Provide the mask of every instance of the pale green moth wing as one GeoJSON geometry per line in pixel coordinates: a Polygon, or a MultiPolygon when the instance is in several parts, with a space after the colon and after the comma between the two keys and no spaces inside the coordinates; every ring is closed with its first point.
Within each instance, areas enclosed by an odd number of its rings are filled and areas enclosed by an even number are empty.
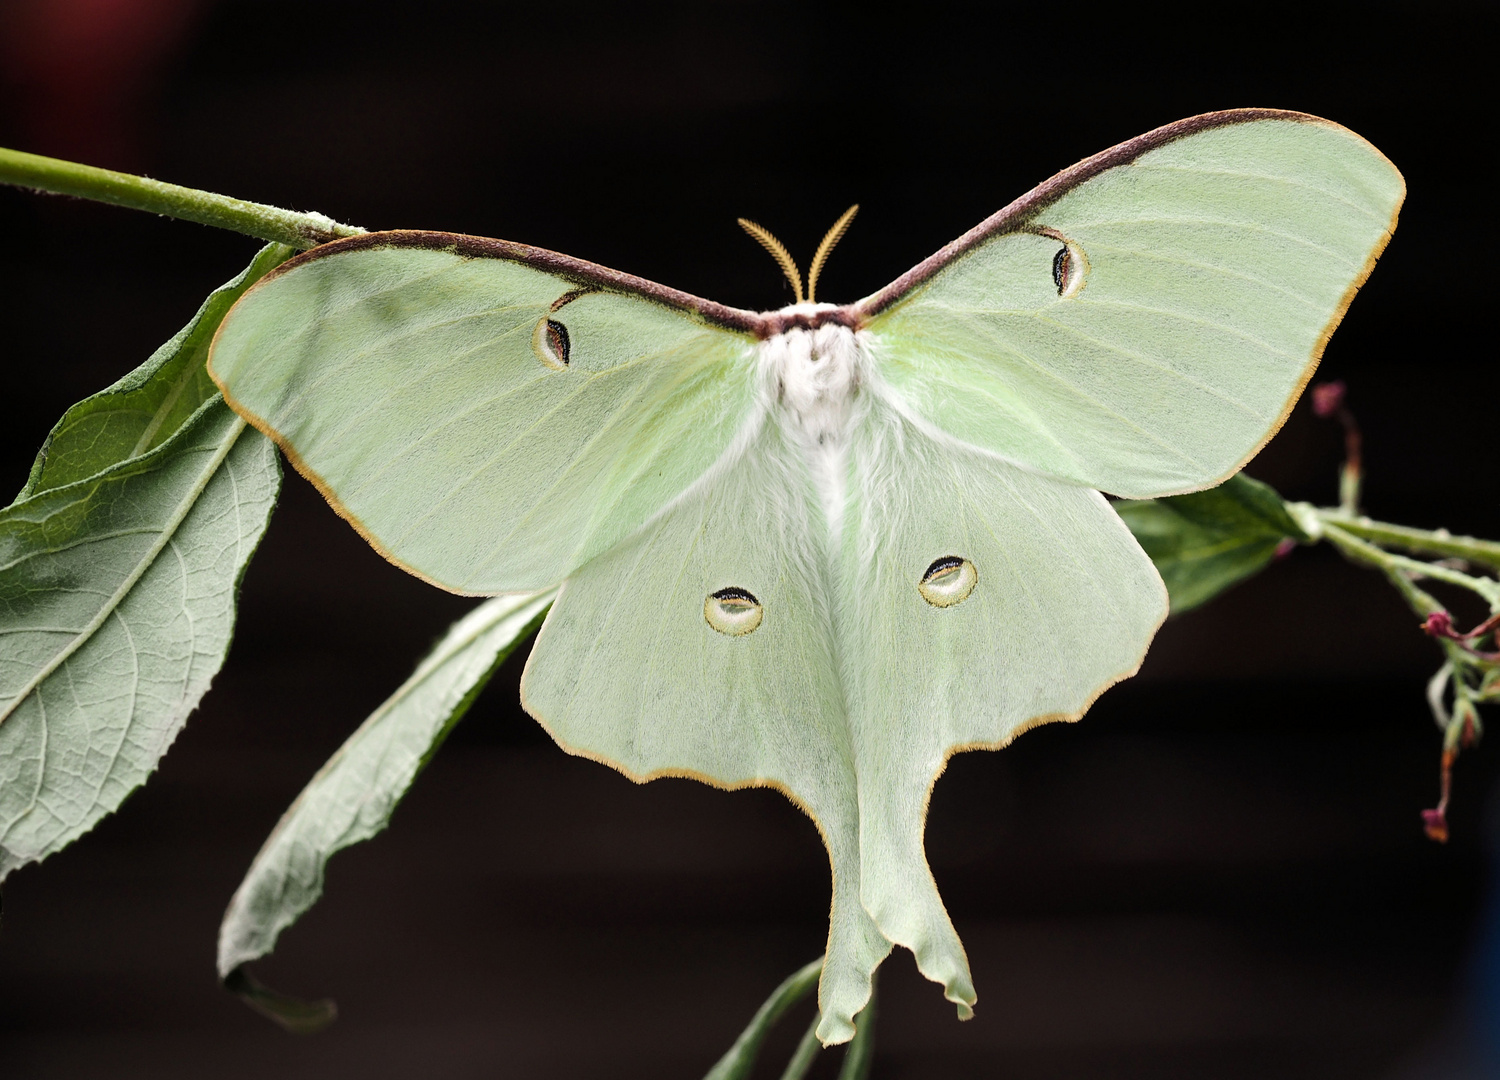
{"type": "Polygon", "coordinates": [[[451,591],[482,595],[552,586],[589,558],[613,546],[686,487],[718,457],[751,411],[754,367],[747,359],[756,317],[540,249],[449,233],[375,233],[319,247],[280,268],[243,297],[227,317],[213,344],[209,370],[233,407],[282,446],[289,458],[384,556],[451,591]]]}
{"type": "Polygon", "coordinates": [[[942,984],[962,1016],[975,999],[967,962],[923,856],[923,825],[932,786],[951,755],[962,750],[999,748],[1044,721],[1077,720],[1106,688],[1135,673],[1168,608],[1166,591],[1152,563],[1101,494],[1023,469],[928,431],[881,402],[855,435],[850,454],[851,482],[839,576],[838,635],[860,801],[861,901],[888,939],[912,950],[922,974],[942,984]]]}
{"type": "Polygon", "coordinates": [[[854,308],[875,342],[883,378],[921,415],[959,439],[1062,478],[1134,499],[1210,487],[1238,469],[1278,428],[1310,376],[1333,330],[1391,235],[1405,190],[1401,174],[1373,146],[1341,126],[1303,114],[1243,109],[1197,117],[1166,126],[1081,162],[1033,190],[854,308]]]}
{"type": "Polygon", "coordinates": [[[538,637],[521,682],[523,704],[565,749],[612,765],[638,781],[664,776],[689,776],[725,787],[773,786],[782,790],[818,822],[835,876],[829,940],[820,992],[823,1039],[843,1042],[853,1034],[852,1018],[869,998],[871,973],[891,948],[859,903],[859,814],[852,741],[840,683],[827,528],[805,465],[769,416],[702,481],[624,544],[591,562],[566,582],[538,637]]]}
{"type": "Polygon", "coordinates": [[[767,784],[784,790],[816,820],[830,854],[835,884],[818,1035],[826,1042],[846,1040],[869,994],[870,975],[893,941],[913,949],[919,965],[967,1015],[975,997],[963,950],[942,905],[923,853],[922,829],[929,791],[949,755],[959,749],[1000,746],[1036,722],[1077,718],[1106,686],[1134,672],[1166,610],[1166,594],[1151,563],[1099,493],[1017,468],[996,457],[926,433],[877,400],[853,431],[848,506],[837,551],[803,458],[776,423],[765,423],[750,442],[626,543],[588,564],[565,584],[522,677],[523,702],[567,750],[613,764],[639,781],[663,775],[692,776],[730,787],[767,784]],[[948,556],[963,560],[975,577],[944,594],[923,575],[948,556]]]}

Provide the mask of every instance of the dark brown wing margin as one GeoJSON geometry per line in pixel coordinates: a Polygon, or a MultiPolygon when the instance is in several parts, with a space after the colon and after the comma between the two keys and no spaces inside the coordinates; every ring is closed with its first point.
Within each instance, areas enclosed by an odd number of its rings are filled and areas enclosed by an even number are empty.
{"type": "Polygon", "coordinates": [[[1054,175],[909,270],[881,290],[847,308],[850,324],[861,325],[942,270],[947,264],[994,235],[1012,231],[1025,224],[1027,219],[1078,185],[1111,168],[1128,163],[1147,152],[1179,138],[1217,127],[1260,120],[1277,119],[1308,123],[1332,124],[1321,118],[1300,112],[1272,109],[1256,108],[1218,111],[1194,116],[1158,128],[1090,157],[1054,175]]]}
{"type": "Polygon", "coordinates": [[[566,279],[590,291],[595,289],[635,294],[649,301],[691,313],[709,323],[762,338],[773,333],[763,315],[713,302],[651,281],[553,251],[514,242],[446,232],[414,230],[395,230],[369,233],[320,245],[276,267],[256,284],[261,285],[308,262],[348,252],[389,248],[410,248],[449,252],[464,258],[500,259],[517,262],[566,279]]]}

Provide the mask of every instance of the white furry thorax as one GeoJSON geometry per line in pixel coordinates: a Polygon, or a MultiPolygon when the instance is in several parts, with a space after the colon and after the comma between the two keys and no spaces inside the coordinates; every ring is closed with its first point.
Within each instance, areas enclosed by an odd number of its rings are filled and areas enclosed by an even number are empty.
{"type": "MultiPolygon", "coordinates": [[[[830,322],[814,329],[792,328],[759,344],[759,359],[765,389],[787,433],[811,452],[815,447],[842,446],[853,411],[853,404],[863,380],[865,362],[860,342],[854,330],[830,322]]],[[[780,314],[801,314],[830,309],[834,306],[803,304],[783,308],[780,314]]]]}
{"type": "MultiPolygon", "coordinates": [[[[783,430],[789,444],[801,452],[818,493],[832,535],[838,534],[843,514],[846,455],[851,425],[856,421],[861,386],[867,382],[868,358],[861,336],[846,326],[828,323],[813,329],[796,327],[760,342],[758,354],[766,409],[783,430]]],[[[781,314],[803,314],[829,309],[834,305],[801,304],[782,309],[781,314]]]]}

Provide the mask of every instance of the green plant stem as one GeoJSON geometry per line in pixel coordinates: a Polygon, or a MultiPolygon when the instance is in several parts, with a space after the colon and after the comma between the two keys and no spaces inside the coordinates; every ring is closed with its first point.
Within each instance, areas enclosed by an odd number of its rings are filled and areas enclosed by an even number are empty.
{"type": "Polygon", "coordinates": [[[1491,579],[1472,576],[1449,568],[1391,553],[1355,535],[1345,527],[1345,523],[1334,518],[1323,517],[1323,536],[1350,557],[1383,570],[1422,617],[1444,608],[1441,604],[1414,586],[1407,573],[1446,582],[1470,590],[1486,600],[1492,610],[1500,606],[1500,584],[1491,579]],[[1424,611],[1422,604],[1433,605],[1424,611]]]}
{"type": "Polygon", "coordinates": [[[1439,602],[1414,584],[1397,561],[1410,562],[1346,532],[1339,526],[1325,523],[1324,536],[1348,558],[1383,571],[1417,615],[1422,618],[1445,609],[1439,602]]]}
{"type": "Polygon", "coordinates": [[[750,1075],[762,1044],[770,1030],[787,1011],[815,988],[821,973],[823,961],[821,957],[792,974],[776,988],[758,1010],[737,1040],[713,1068],[705,1076],[704,1080],[743,1080],[750,1075]]]}
{"type": "Polygon", "coordinates": [[[341,224],[321,214],[296,212],[127,174],[8,149],[0,148],[0,182],[50,193],[80,197],[222,228],[303,250],[329,241],[364,233],[360,227],[341,224]]]}
{"type": "Polygon", "coordinates": [[[876,1025],[876,987],[872,986],[871,999],[855,1019],[856,1033],[848,1046],[837,1080],[867,1080],[872,1066],[874,1050],[874,1037],[876,1025]]]}
{"type": "Polygon", "coordinates": [[[1347,516],[1357,515],[1361,484],[1361,479],[1357,464],[1346,463],[1340,471],[1340,511],[1347,516]]]}
{"type": "Polygon", "coordinates": [[[821,1044],[817,1037],[816,1032],[821,1016],[815,1013],[779,1080],[803,1080],[822,1048],[821,1044]]]}
{"type": "MultiPolygon", "coordinates": [[[[1415,584],[1409,573],[1427,573],[1442,569],[1394,555],[1344,531],[1340,526],[1325,523],[1324,536],[1347,557],[1382,570],[1414,612],[1422,619],[1445,608],[1439,601],[1415,584]]],[[[1477,660],[1458,642],[1443,637],[1439,642],[1447,661],[1446,667],[1451,673],[1456,697],[1472,697],[1463,673],[1474,668],[1477,660]]],[[[1433,703],[1434,714],[1441,722],[1440,694],[1429,687],[1429,701],[1433,703]]],[[[1483,591],[1474,589],[1496,606],[1492,589],[1483,591]]],[[[1475,584],[1480,584],[1479,579],[1468,579],[1475,584]]]]}
{"type": "Polygon", "coordinates": [[[1318,509],[1313,512],[1322,523],[1334,525],[1345,532],[1377,544],[1400,548],[1407,551],[1450,558],[1458,558],[1481,564],[1494,569],[1500,569],[1500,543],[1469,537],[1449,535],[1445,530],[1424,530],[1372,521],[1364,517],[1353,517],[1337,511],[1318,509]]]}

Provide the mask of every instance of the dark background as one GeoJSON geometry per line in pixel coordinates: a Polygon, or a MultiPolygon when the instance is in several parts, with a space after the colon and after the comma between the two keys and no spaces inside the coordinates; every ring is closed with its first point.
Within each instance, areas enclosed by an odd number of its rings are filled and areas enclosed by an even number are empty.
{"type": "MultiPolygon", "coordinates": [[[[1497,537],[1492,188],[1494,4],[1153,6],[906,7],[897,18],[865,6],[504,4],[197,0],[5,0],[0,5],[0,143],[382,227],[437,227],[549,246],[742,307],[776,307],[790,299],[773,265],[733,224],[743,214],[770,226],[803,261],[829,222],[854,200],[864,209],[824,275],[825,296],[846,301],[868,293],[1057,169],[1154,126],[1212,108],[1277,105],[1326,115],[1367,136],[1405,172],[1411,192],[1395,239],[1328,350],[1322,374],[1345,379],[1366,435],[1369,513],[1387,520],[1497,537]]],[[[663,780],[644,787],[557,750],[516,704],[522,656],[508,662],[379,839],[334,859],[325,898],[257,969],[272,986],[339,999],[343,1018],[316,1038],[289,1037],[214,986],[217,919],[260,842],[304,782],[470,601],[437,592],[382,562],[294,474],[245,585],[239,631],[224,672],[151,783],[82,842],[6,882],[0,948],[0,1071],[7,1077],[700,1077],[776,981],[822,949],[828,869],[813,826],[780,796],[663,780]]],[[[1436,802],[1439,744],[1422,691],[1440,656],[1381,578],[1314,548],[1163,629],[1139,678],[1107,694],[1081,724],[1039,728],[1002,753],[961,755],[936,788],[927,835],[932,865],[972,961],[981,1003],[963,1026],[900,951],[885,965],[875,1077],[1144,1078],[1495,1076],[1477,1033],[1500,1020],[1500,916],[1496,912],[1500,750],[1493,741],[1460,759],[1448,846],[1424,839],[1418,811],[1436,802]]],[[[144,360],[257,245],[204,227],[0,189],[0,490],[18,491],[36,448],[62,409],[144,360]]],[[[1293,498],[1333,501],[1341,438],[1303,405],[1249,470],[1293,498]]],[[[779,1059],[811,1013],[801,1010],[776,1041],[779,1059]]]]}

